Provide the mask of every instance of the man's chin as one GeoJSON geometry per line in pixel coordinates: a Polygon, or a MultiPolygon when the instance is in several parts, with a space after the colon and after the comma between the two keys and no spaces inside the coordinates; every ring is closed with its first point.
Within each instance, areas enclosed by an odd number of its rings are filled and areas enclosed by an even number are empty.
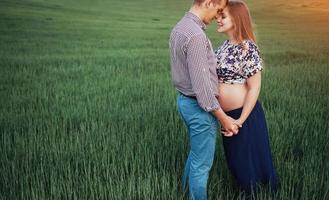
{"type": "Polygon", "coordinates": [[[210,23],[211,22],[204,21],[202,22],[206,25],[209,25],[210,23]]]}

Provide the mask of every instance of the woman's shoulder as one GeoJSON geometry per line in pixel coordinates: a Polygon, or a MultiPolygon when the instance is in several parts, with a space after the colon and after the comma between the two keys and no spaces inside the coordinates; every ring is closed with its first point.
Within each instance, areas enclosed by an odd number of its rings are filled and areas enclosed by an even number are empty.
{"type": "Polygon", "coordinates": [[[246,49],[257,50],[258,50],[258,46],[257,45],[254,41],[250,40],[244,40],[242,43],[245,45],[246,49]]]}

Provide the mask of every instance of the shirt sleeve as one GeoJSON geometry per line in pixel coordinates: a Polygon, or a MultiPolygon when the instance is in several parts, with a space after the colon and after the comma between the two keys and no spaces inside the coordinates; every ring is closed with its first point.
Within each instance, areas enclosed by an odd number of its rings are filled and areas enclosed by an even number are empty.
{"type": "MultiPolygon", "coordinates": [[[[218,101],[215,96],[215,92],[212,89],[211,84],[209,60],[207,52],[210,51],[208,41],[205,35],[200,34],[192,37],[189,41],[187,45],[187,51],[186,49],[187,57],[187,63],[190,77],[193,91],[195,92],[199,105],[207,112],[215,111],[215,110],[219,109],[219,105],[218,101]]],[[[214,55],[212,58],[214,59],[214,55]]]]}
{"type": "Polygon", "coordinates": [[[260,71],[263,70],[263,66],[262,61],[258,47],[252,42],[248,42],[247,45],[246,51],[247,51],[243,59],[244,64],[243,69],[243,77],[247,79],[255,74],[260,71]]]}

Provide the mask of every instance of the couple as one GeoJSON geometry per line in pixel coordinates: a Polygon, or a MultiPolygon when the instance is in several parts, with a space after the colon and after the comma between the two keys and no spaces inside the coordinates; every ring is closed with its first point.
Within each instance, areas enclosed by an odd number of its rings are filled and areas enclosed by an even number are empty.
{"type": "Polygon", "coordinates": [[[172,31],[170,37],[171,63],[171,70],[173,82],[178,92],[177,104],[179,112],[188,129],[190,150],[185,166],[183,178],[183,188],[188,184],[190,199],[206,199],[208,174],[213,162],[218,124],[220,122],[226,159],[230,170],[240,188],[246,195],[250,195],[256,188],[257,184],[270,184],[271,190],[276,192],[277,184],[277,178],[272,159],[264,113],[261,105],[257,100],[261,86],[261,77],[262,63],[252,29],[250,14],[245,3],[235,0],[194,0],[192,7],[177,24],[172,31]],[[214,53],[210,42],[204,31],[206,27],[212,20],[217,20],[218,26],[217,32],[226,34],[228,38],[214,53]]]}

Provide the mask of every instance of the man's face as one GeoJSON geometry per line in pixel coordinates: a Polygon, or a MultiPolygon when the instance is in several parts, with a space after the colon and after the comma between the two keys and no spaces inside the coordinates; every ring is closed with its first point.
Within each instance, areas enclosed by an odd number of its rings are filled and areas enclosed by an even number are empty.
{"type": "Polygon", "coordinates": [[[221,14],[224,9],[226,5],[226,1],[225,0],[221,0],[220,3],[210,2],[210,3],[207,9],[208,9],[206,16],[205,16],[203,21],[206,25],[210,24],[212,20],[216,19],[217,16],[221,14]]]}

